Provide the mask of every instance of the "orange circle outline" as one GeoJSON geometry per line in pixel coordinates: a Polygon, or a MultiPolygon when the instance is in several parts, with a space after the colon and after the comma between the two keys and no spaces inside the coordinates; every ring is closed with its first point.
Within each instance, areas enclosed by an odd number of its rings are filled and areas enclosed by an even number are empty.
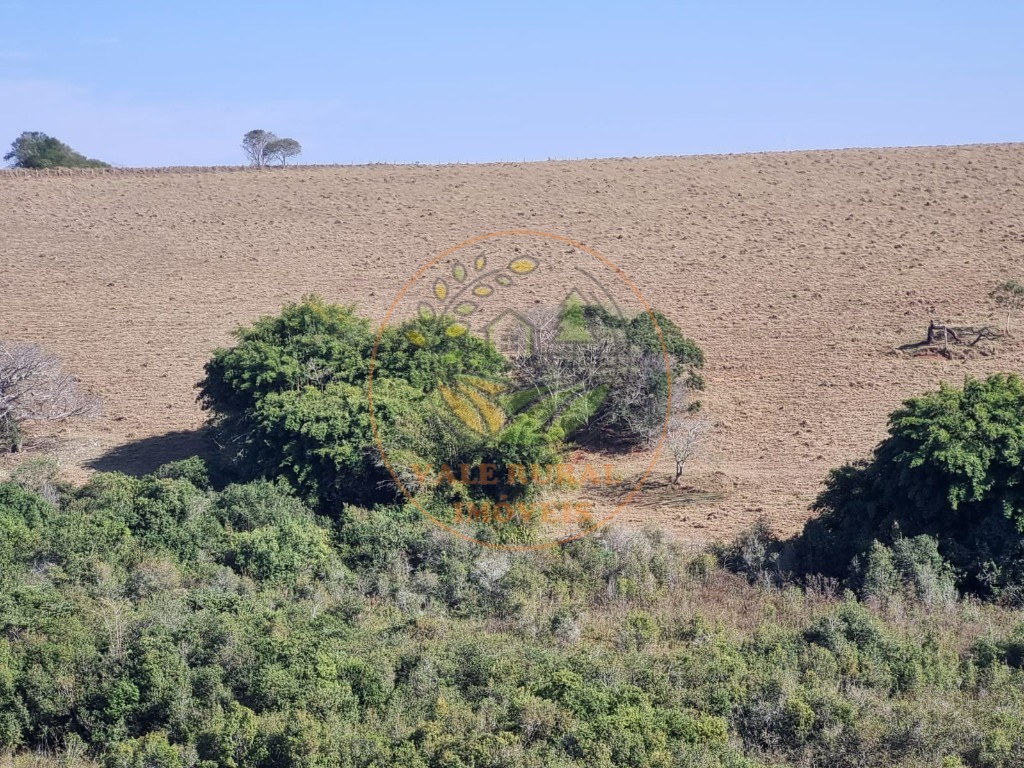
{"type": "Polygon", "coordinates": [[[513,230],[496,231],[472,237],[447,249],[419,269],[400,290],[381,322],[370,358],[367,389],[371,430],[385,466],[406,499],[420,510],[435,526],[465,540],[491,549],[513,551],[534,551],[575,541],[600,530],[621,514],[622,508],[631,501],[652,471],[661,454],[667,436],[672,402],[672,378],[671,362],[663,334],[652,309],[637,286],[618,266],[592,248],[568,237],[538,230],[513,230]],[[508,236],[528,236],[541,237],[566,243],[587,253],[613,272],[627,285],[643,306],[651,319],[661,344],[667,375],[667,403],[666,418],[653,457],[626,497],[617,504],[612,512],[591,529],[545,543],[525,545],[508,545],[482,541],[458,530],[431,515],[408,490],[391,466],[378,430],[373,403],[373,385],[378,349],[389,320],[406,294],[423,276],[426,272],[448,256],[478,242],[508,236]]]}

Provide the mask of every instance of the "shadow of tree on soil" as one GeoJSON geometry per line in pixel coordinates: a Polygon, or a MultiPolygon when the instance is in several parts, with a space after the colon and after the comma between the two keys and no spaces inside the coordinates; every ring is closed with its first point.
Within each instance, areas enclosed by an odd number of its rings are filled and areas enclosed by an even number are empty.
{"type": "Polygon", "coordinates": [[[120,472],[130,475],[139,476],[151,473],[166,463],[197,456],[202,458],[212,465],[217,459],[219,452],[211,437],[209,429],[202,428],[196,430],[171,432],[139,439],[115,447],[85,464],[91,469],[107,472],[120,472]]]}

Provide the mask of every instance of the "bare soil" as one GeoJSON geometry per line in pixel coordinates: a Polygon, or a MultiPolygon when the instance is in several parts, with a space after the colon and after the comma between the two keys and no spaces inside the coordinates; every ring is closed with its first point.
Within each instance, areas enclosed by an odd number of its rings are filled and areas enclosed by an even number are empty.
{"type": "Polygon", "coordinates": [[[673,465],[619,521],[657,525],[682,538],[697,540],[730,535],[763,513],[782,534],[799,529],[829,469],[867,455],[885,434],[887,414],[906,397],[965,376],[1024,368],[1024,327],[990,354],[960,360],[893,354],[895,348],[924,339],[929,321],[962,325],[1002,324],[1003,317],[986,297],[997,282],[1024,276],[1024,145],[1003,145],[452,166],[299,167],[261,172],[234,170],[52,175],[0,173],[0,338],[40,342],[58,354],[106,404],[102,419],[65,428],[58,436],[60,461],[77,480],[98,468],[140,472],[208,448],[198,430],[204,422],[193,388],[212,349],[230,343],[230,330],[311,291],[340,302],[353,302],[378,319],[416,268],[452,245],[483,232],[535,228],[568,236],[595,248],[622,268],[654,303],[706,349],[708,390],[702,398],[716,430],[679,491],[665,485],[673,465]]]}

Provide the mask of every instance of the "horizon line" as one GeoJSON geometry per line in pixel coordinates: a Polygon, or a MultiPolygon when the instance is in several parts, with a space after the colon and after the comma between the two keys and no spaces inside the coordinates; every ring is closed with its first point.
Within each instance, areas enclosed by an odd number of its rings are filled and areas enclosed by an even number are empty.
{"type": "Polygon", "coordinates": [[[286,171],[290,169],[359,168],[382,166],[394,167],[437,168],[457,166],[510,166],[556,163],[604,162],[648,160],[715,158],[731,158],[770,155],[795,155],[842,152],[881,152],[950,149],[967,149],[1024,146],[1023,139],[1019,141],[999,142],[978,142],[958,144],[862,146],[762,150],[750,151],[679,154],[591,156],[571,157],[550,157],[543,159],[423,162],[417,161],[383,161],[316,163],[296,163],[259,167],[244,164],[220,165],[111,165],[107,168],[68,167],[38,168],[2,167],[0,173],[6,175],[35,174],[68,175],[86,172],[95,175],[123,172],[256,171],[286,171]]]}

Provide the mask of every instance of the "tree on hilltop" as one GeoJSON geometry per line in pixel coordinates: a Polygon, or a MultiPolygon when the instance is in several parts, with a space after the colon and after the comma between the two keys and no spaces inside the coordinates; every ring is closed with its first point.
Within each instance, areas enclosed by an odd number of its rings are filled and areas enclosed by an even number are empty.
{"type": "Polygon", "coordinates": [[[301,154],[301,145],[297,140],[290,138],[281,138],[272,132],[260,129],[255,129],[246,133],[243,138],[242,147],[253,167],[261,168],[266,166],[273,160],[278,160],[281,165],[286,165],[288,159],[301,154]]]}
{"type": "Polygon", "coordinates": [[[283,138],[274,141],[267,145],[266,150],[268,157],[276,160],[283,166],[287,164],[288,159],[300,155],[302,151],[301,145],[297,140],[290,138],[283,138]]]}
{"type": "Polygon", "coordinates": [[[3,160],[10,162],[12,167],[26,169],[71,168],[110,168],[109,164],[98,160],[87,158],[59,140],[44,133],[36,131],[26,131],[13,141],[9,152],[3,156],[3,160]]]}

